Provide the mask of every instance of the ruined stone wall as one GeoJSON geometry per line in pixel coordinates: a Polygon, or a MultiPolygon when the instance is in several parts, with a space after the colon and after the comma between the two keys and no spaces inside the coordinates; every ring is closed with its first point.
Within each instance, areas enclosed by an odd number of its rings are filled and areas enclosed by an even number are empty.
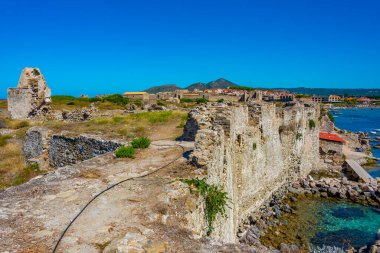
{"type": "Polygon", "coordinates": [[[55,167],[61,167],[72,164],[89,159],[102,154],[114,151],[123,144],[113,141],[107,141],[82,135],[78,137],[68,137],[61,135],[53,135],[50,140],[49,153],[49,162],[50,166],[55,167]]]}
{"type": "Polygon", "coordinates": [[[8,110],[12,119],[25,119],[38,116],[45,115],[50,111],[51,95],[51,91],[48,87],[44,77],[38,68],[24,68],[20,76],[19,82],[17,88],[10,88],[7,95],[8,99],[8,110]]]}
{"type": "Polygon", "coordinates": [[[240,223],[259,208],[276,190],[285,185],[307,175],[312,169],[318,168],[319,158],[319,149],[318,126],[310,128],[309,119],[318,124],[319,109],[309,107],[297,106],[285,108],[276,108],[274,104],[259,103],[250,105],[214,106],[196,108],[189,114],[192,124],[186,124],[185,131],[185,137],[193,136],[194,129],[189,129],[189,126],[199,128],[195,136],[195,149],[190,158],[196,165],[207,170],[207,179],[209,183],[219,185],[227,192],[230,199],[226,220],[218,216],[215,227],[212,237],[227,242],[235,242],[237,230],[240,223]]]}

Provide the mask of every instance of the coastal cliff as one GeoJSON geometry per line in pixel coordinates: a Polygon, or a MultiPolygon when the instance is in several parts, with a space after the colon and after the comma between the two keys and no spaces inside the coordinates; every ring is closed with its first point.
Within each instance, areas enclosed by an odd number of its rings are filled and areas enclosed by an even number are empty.
{"type": "Polygon", "coordinates": [[[195,140],[195,147],[190,159],[195,165],[205,170],[206,178],[209,184],[217,185],[227,192],[229,200],[225,218],[218,216],[215,222],[212,237],[225,242],[236,242],[236,234],[240,224],[269,200],[272,194],[279,189],[308,175],[311,170],[318,168],[319,156],[318,121],[319,109],[310,106],[298,105],[278,109],[274,104],[260,103],[252,103],[247,105],[230,105],[220,104],[197,107],[190,112],[188,121],[185,127],[184,139],[195,140]]]}

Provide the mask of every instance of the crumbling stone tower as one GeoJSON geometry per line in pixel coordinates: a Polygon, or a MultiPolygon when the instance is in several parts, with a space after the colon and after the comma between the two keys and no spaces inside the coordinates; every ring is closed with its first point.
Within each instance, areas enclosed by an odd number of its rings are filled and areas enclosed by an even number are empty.
{"type": "Polygon", "coordinates": [[[51,96],[51,91],[46,82],[44,77],[38,68],[24,68],[21,74],[18,84],[17,88],[8,88],[8,110],[12,119],[25,119],[29,118],[43,115],[47,114],[50,110],[51,96]]]}

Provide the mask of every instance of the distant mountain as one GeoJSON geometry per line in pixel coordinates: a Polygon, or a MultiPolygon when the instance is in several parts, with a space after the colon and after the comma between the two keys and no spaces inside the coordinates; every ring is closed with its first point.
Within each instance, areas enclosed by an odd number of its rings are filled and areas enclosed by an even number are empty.
{"type": "Polygon", "coordinates": [[[297,88],[278,88],[281,90],[287,90],[291,92],[302,94],[310,95],[325,96],[333,94],[343,96],[362,96],[379,97],[380,95],[380,89],[349,89],[327,88],[311,88],[299,87],[297,88]]]}
{"type": "Polygon", "coordinates": [[[191,90],[198,89],[202,90],[206,89],[225,88],[227,88],[233,86],[240,86],[230,81],[223,78],[219,78],[219,79],[210,82],[206,84],[204,83],[199,82],[191,85],[186,88],[186,89],[191,90]]]}
{"type": "Polygon", "coordinates": [[[200,89],[206,89],[204,88],[207,84],[206,83],[198,82],[193,84],[192,84],[185,88],[189,90],[200,89]]]}
{"type": "MultiPolygon", "coordinates": [[[[217,79],[217,80],[206,83],[199,82],[192,84],[185,88],[185,89],[192,90],[197,89],[201,90],[208,89],[223,88],[227,88],[233,86],[240,86],[230,81],[223,78],[221,78],[217,79]]],[[[184,89],[174,84],[167,84],[165,85],[155,86],[150,88],[146,90],[145,91],[151,94],[155,94],[159,92],[171,92],[177,90],[184,89]]]]}
{"type": "Polygon", "coordinates": [[[171,92],[176,90],[183,89],[174,84],[166,84],[168,85],[164,85],[156,86],[152,87],[146,90],[145,91],[151,94],[155,94],[159,92],[171,92]]]}

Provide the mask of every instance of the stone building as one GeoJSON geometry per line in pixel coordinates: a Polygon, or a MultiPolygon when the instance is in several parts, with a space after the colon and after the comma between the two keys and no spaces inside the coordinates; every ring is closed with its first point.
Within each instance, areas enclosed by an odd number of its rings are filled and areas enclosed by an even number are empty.
{"type": "Polygon", "coordinates": [[[24,68],[21,74],[18,84],[17,88],[8,88],[8,110],[12,119],[25,119],[46,114],[50,111],[51,95],[51,91],[46,82],[44,77],[38,68],[24,68]]]}
{"type": "Polygon", "coordinates": [[[337,134],[325,132],[321,132],[319,133],[320,145],[320,151],[321,155],[327,155],[325,154],[333,155],[337,154],[340,155],[342,154],[344,139],[338,136],[337,134]]]}
{"type": "Polygon", "coordinates": [[[124,95],[124,97],[127,97],[128,99],[135,100],[141,100],[145,101],[150,99],[148,98],[150,98],[148,93],[146,92],[125,92],[124,95]]]}

